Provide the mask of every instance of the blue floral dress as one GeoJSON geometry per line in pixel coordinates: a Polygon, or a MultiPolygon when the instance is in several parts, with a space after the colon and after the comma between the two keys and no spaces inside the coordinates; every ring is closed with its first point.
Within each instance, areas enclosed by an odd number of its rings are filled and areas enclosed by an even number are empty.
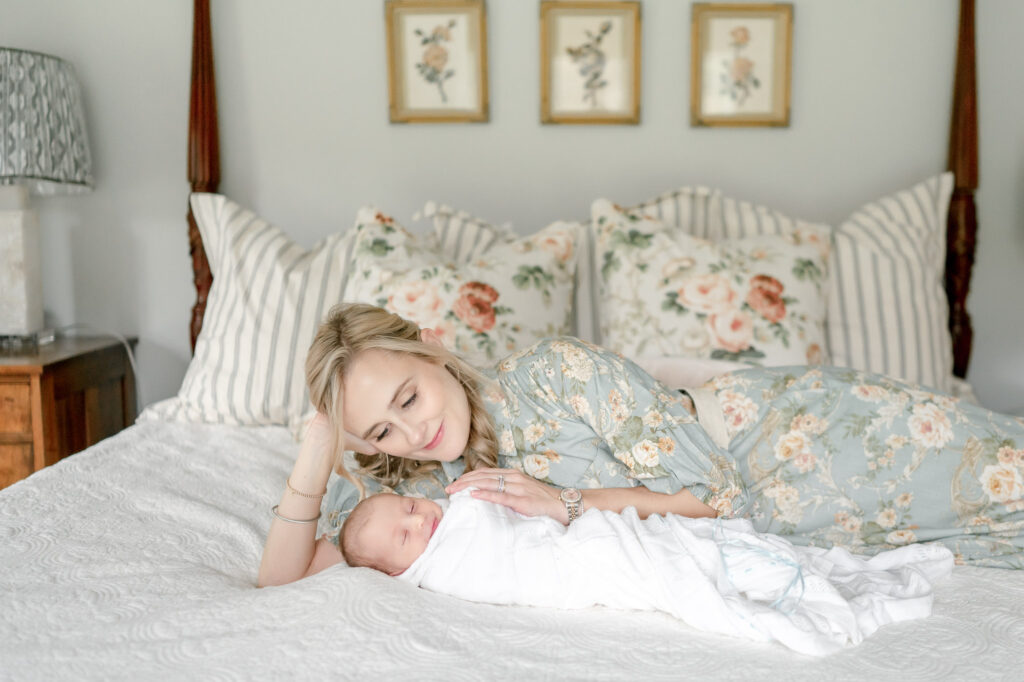
{"type": "MultiPolygon", "coordinates": [[[[518,469],[538,479],[562,487],[646,487],[656,492],[675,493],[685,487],[724,516],[747,515],[758,530],[786,535],[799,544],[840,545],[856,552],[872,553],[913,541],[939,541],[951,549],[961,563],[1024,568],[1024,421],[878,376],[839,368],[754,368],[716,377],[706,387],[715,393],[725,416],[729,449],[717,446],[693,417],[688,398],[663,386],[627,358],[569,337],[543,341],[502,361],[490,375],[494,382],[483,391],[499,442],[499,466],[518,469]]],[[[429,477],[400,484],[395,492],[435,498],[465,469],[461,459],[443,465],[429,477]]],[[[332,483],[326,504],[326,531],[333,536],[359,497],[353,485],[340,477],[332,483]]],[[[381,486],[367,480],[367,493],[379,492],[381,486]]]]}
{"type": "Polygon", "coordinates": [[[725,413],[730,453],[736,460],[749,493],[750,507],[744,510],[758,530],[786,535],[794,542],[824,546],[840,545],[856,552],[873,553],[915,541],[938,541],[954,552],[958,563],[1024,569],[1024,419],[1007,416],[881,376],[835,367],[782,367],[745,370],[717,377],[709,383],[725,413]]]}

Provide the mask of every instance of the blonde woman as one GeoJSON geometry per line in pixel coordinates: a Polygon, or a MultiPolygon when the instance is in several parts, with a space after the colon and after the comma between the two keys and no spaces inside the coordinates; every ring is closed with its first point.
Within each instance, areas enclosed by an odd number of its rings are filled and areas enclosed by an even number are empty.
{"type": "Polygon", "coordinates": [[[869,554],[917,541],[941,541],[963,563],[1024,569],[1024,419],[994,413],[946,395],[884,377],[836,367],[755,367],[719,376],[693,395],[698,401],[699,423],[689,401],[619,355],[571,338],[545,340],[504,360],[485,377],[444,348],[438,334],[371,305],[344,304],[333,309],[310,348],[306,371],[311,400],[319,414],[310,427],[274,515],[260,567],[260,585],[288,583],[342,561],[336,542],[340,524],[360,499],[382,490],[435,499],[475,485],[474,495],[530,516],[546,515],[568,524],[588,507],[617,512],[632,505],[641,517],[671,512],[685,517],[746,515],[757,531],[788,535],[798,544],[834,545],[869,554]],[[357,452],[355,471],[342,466],[341,451],[357,452]],[[315,538],[320,513],[326,516],[328,532],[315,538]],[[341,474],[327,487],[332,470],[341,474]]]}
{"type": "Polygon", "coordinates": [[[260,585],[288,583],[341,561],[336,534],[347,513],[365,496],[383,490],[435,498],[473,484],[482,490],[476,494],[530,516],[545,514],[566,523],[589,507],[615,511],[634,506],[642,516],[669,512],[689,516],[710,516],[742,493],[742,485],[727,453],[716,446],[691,414],[682,396],[665,388],[624,358],[570,338],[547,340],[502,362],[492,375],[485,377],[443,347],[438,334],[374,306],[346,303],[335,308],[317,332],[306,362],[311,401],[318,412],[306,436],[269,530],[259,574],[260,585]],[[340,464],[342,449],[357,452],[358,471],[349,471],[340,464]],[[316,540],[316,521],[322,509],[333,531],[316,540]],[[341,474],[326,491],[332,469],[341,474]]]}

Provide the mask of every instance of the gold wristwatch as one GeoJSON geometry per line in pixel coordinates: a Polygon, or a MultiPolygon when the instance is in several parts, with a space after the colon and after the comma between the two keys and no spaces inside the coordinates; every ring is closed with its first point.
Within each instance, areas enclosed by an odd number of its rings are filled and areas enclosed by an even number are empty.
{"type": "Polygon", "coordinates": [[[564,503],[568,513],[568,523],[571,523],[582,515],[583,511],[583,499],[582,494],[579,489],[573,488],[563,488],[560,492],[559,499],[564,503]]]}

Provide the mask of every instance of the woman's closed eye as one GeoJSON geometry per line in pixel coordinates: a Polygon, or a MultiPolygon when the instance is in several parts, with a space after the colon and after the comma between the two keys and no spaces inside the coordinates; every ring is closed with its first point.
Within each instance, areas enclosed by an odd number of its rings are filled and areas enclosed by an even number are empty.
{"type": "MultiPolygon", "coordinates": [[[[410,397],[400,405],[402,409],[409,409],[415,402],[417,400],[418,394],[415,392],[410,395],[410,397]]],[[[388,436],[391,430],[389,426],[385,426],[379,434],[373,438],[375,442],[380,442],[388,436]]]]}

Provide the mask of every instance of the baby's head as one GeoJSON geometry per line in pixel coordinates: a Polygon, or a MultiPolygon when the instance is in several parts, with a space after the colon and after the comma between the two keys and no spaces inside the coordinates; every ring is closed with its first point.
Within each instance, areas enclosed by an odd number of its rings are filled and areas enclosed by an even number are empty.
{"type": "Polygon", "coordinates": [[[373,568],[393,576],[402,573],[422,554],[442,517],[443,511],[437,503],[429,500],[389,494],[377,494],[362,500],[352,511],[343,525],[339,544],[342,555],[349,565],[373,568]]]}

